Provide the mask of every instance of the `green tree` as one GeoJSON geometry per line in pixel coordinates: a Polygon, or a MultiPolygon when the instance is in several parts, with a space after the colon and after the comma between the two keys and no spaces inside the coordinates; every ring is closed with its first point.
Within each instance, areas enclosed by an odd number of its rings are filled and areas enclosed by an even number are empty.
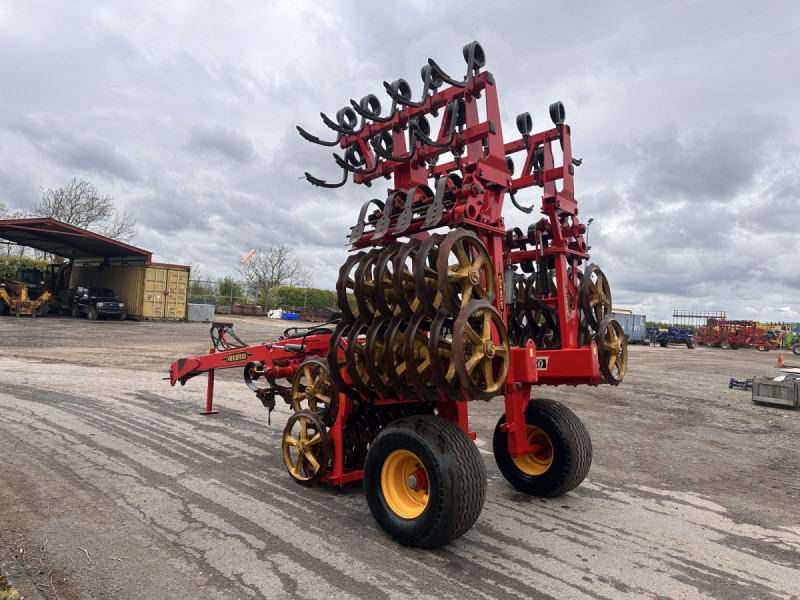
{"type": "Polygon", "coordinates": [[[242,302],[243,300],[243,290],[241,285],[228,275],[218,281],[218,304],[227,306],[233,303],[242,302]]]}
{"type": "Polygon", "coordinates": [[[285,307],[300,311],[304,310],[313,313],[320,307],[331,308],[336,306],[336,292],[329,290],[325,290],[314,288],[308,288],[288,286],[275,286],[270,291],[267,300],[267,305],[269,309],[285,307]]]}
{"type": "Polygon", "coordinates": [[[211,298],[217,296],[217,287],[214,281],[194,279],[189,282],[189,297],[194,298],[211,298]]]}
{"type": "Polygon", "coordinates": [[[250,293],[257,298],[260,305],[266,310],[270,299],[270,291],[273,287],[282,285],[291,286],[307,286],[311,280],[310,272],[302,265],[296,256],[292,247],[287,245],[273,246],[265,250],[260,250],[247,261],[239,266],[239,271],[250,293]]]}
{"type": "Polygon", "coordinates": [[[47,261],[15,256],[0,257],[0,279],[7,278],[14,279],[19,268],[37,268],[41,270],[45,269],[47,265],[47,261]]]}

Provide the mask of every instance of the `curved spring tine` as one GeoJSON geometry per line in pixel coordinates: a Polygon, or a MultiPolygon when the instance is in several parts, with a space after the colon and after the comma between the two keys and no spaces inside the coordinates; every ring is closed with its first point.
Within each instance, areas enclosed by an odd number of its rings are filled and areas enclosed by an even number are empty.
{"type": "Polygon", "coordinates": [[[451,85],[458,87],[466,87],[470,80],[473,73],[477,73],[485,64],[486,57],[482,47],[476,40],[464,46],[462,52],[467,65],[467,71],[464,80],[459,82],[448,76],[440,66],[431,58],[428,59],[429,66],[436,70],[442,79],[451,85]]]}
{"type": "Polygon", "coordinates": [[[412,149],[408,156],[402,157],[396,156],[389,153],[382,149],[377,143],[376,139],[373,138],[370,143],[375,153],[387,160],[399,162],[409,162],[414,160],[418,147],[416,136],[415,132],[412,132],[410,142],[412,149]]]}
{"type": "Polygon", "coordinates": [[[361,106],[352,99],[351,98],[350,102],[354,110],[361,116],[366,119],[369,119],[373,121],[383,123],[391,121],[394,117],[396,110],[397,102],[393,101],[389,114],[385,117],[370,114],[369,112],[364,110],[361,106]]]}
{"type": "Polygon", "coordinates": [[[441,86],[442,81],[435,77],[435,72],[430,65],[425,65],[421,70],[421,75],[423,82],[423,89],[420,102],[416,102],[403,98],[393,86],[384,80],[383,84],[386,92],[395,102],[408,107],[419,108],[425,104],[429,96],[431,89],[435,89],[441,86]]]}
{"type": "Polygon", "coordinates": [[[351,227],[351,233],[349,237],[349,242],[354,243],[362,237],[366,226],[370,220],[367,215],[367,211],[370,205],[375,204],[378,208],[378,210],[383,211],[385,207],[385,203],[377,199],[373,199],[364,203],[361,208],[357,223],[355,226],[351,227]]]}
{"type": "Polygon", "coordinates": [[[343,135],[357,135],[361,133],[366,125],[366,121],[363,118],[359,128],[350,130],[341,126],[330,119],[325,113],[321,112],[320,115],[322,119],[324,124],[331,129],[343,135]]]}
{"type": "Polygon", "coordinates": [[[442,148],[448,148],[452,143],[454,139],[456,131],[457,115],[455,115],[451,121],[450,129],[447,140],[444,142],[438,142],[431,139],[423,133],[415,122],[411,121],[409,124],[412,133],[419,137],[420,140],[425,144],[433,147],[442,148]]]}
{"type": "Polygon", "coordinates": [[[337,165],[350,172],[355,174],[364,175],[368,175],[376,172],[380,164],[378,160],[375,160],[375,163],[373,167],[369,169],[361,169],[353,166],[346,162],[346,160],[336,153],[332,154],[337,165]]]}
{"type": "Polygon", "coordinates": [[[319,145],[332,147],[340,144],[341,134],[337,135],[336,140],[331,142],[325,141],[309,133],[299,126],[296,126],[296,128],[302,137],[308,141],[319,145]]]}
{"type": "Polygon", "coordinates": [[[426,213],[423,226],[426,228],[436,226],[440,222],[445,210],[445,198],[448,202],[455,201],[453,192],[456,188],[460,188],[462,184],[462,178],[453,173],[451,173],[436,180],[435,188],[436,190],[431,203],[426,213]],[[452,187],[448,190],[448,183],[452,183],[452,187]]]}
{"type": "Polygon", "coordinates": [[[524,213],[529,214],[534,210],[535,206],[536,205],[532,205],[528,207],[523,206],[518,203],[515,197],[515,193],[509,188],[509,194],[512,204],[518,209],[524,213]]]}
{"type": "Polygon", "coordinates": [[[422,184],[411,188],[406,195],[404,206],[402,211],[395,221],[395,235],[403,234],[408,228],[412,221],[414,209],[414,205],[418,191],[422,193],[423,202],[427,198],[434,199],[434,194],[428,185],[422,184]]]}
{"type": "Polygon", "coordinates": [[[454,99],[448,107],[455,106],[450,118],[451,120],[447,140],[442,143],[432,140],[422,132],[413,120],[409,123],[411,130],[417,134],[422,142],[433,147],[446,148],[452,144],[455,136],[461,110],[463,110],[463,106],[462,101],[458,99],[454,99]]]}
{"type": "Polygon", "coordinates": [[[383,83],[386,93],[392,98],[394,102],[401,104],[408,107],[418,108],[423,106],[427,100],[429,95],[429,82],[425,82],[422,94],[422,99],[418,102],[416,102],[402,98],[396,90],[395,91],[388,82],[384,81],[383,83]]]}
{"type": "Polygon", "coordinates": [[[382,213],[379,219],[375,223],[373,237],[376,240],[383,238],[389,230],[393,209],[395,199],[401,192],[396,191],[389,194],[382,213]]]}
{"type": "Polygon", "coordinates": [[[453,86],[462,88],[467,86],[470,78],[466,77],[464,81],[459,81],[455,80],[448,75],[446,73],[431,57],[428,60],[429,65],[438,72],[439,76],[447,83],[453,86]]]}
{"type": "Polygon", "coordinates": [[[451,130],[447,141],[443,143],[437,142],[425,136],[416,123],[410,122],[409,125],[410,129],[414,135],[418,137],[423,144],[439,148],[448,148],[452,142],[454,135],[454,130],[451,130]]]}
{"type": "Polygon", "coordinates": [[[315,177],[306,171],[304,174],[306,179],[313,185],[318,187],[327,188],[331,189],[341,187],[347,182],[348,177],[348,173],[346,169],[343,169],[343,178],[341,182],[337,183],[329,183],[325,181],[315,177]]]}

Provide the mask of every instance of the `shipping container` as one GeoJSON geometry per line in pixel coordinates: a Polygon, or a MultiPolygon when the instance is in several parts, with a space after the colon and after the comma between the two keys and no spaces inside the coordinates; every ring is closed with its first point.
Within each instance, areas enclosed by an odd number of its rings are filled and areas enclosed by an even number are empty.
{"type": "Polygon", "coordinates": [[[76,265],[73,269],[69,287],[85,286],[106,287],[113,289],[124,304],[129,318],[148,320],[185,320],[187,315],[187,297],[189,273],[189,266],[152,263],[146,265],[106,266],[101,267],[95,266],[76,265]]]}
{"type": "Polygon", "coordinates": [[[612,313],[613,318],[617,320],[620,324],[626,337],[627,343],[633,343],[644,342],[646,331],[646,316],[634,314],[630,311],[616,310],[612,313]]]}

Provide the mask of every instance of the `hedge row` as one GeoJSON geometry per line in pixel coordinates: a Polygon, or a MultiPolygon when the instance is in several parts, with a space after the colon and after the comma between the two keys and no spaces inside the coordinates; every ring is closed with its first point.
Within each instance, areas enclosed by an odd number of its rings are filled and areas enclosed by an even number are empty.
{"type": "Polygon", "coordinates": [[[314,313],[318,308],[331,308],[336,306],[336,292],[329,290],[325,290],[314,288],[303,288],[287,286],[275,286],[269,292],[267,304],[268,308],[287,307],[299,309],[305,308],[308,312],[314,313]]]}
{"type": "Polygon", "coordinates": [[[19,268],[37,268],[45,271],[49,261],[20,257],[0,257],[0,278],[14,278],[19,268]]]}

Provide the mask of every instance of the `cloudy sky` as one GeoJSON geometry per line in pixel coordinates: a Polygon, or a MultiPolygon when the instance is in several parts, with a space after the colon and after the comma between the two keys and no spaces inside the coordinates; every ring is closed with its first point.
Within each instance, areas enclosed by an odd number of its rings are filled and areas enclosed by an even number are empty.
{"type": "MultiPolygon", "coordinates": [[[[296,124],[327,138],[317,113],[333,114],[350,99],[374,92],[383,98],[381,81],[405,77],[419,95],[419,69],[430,55],[449,72],[463,73],[462,44],[479,39],[498,85],[506,140],[516,134],[514,115],[530,111],[536,130],[548,128],[547,105],[562,99],[573,132],[573,152],[585,160],[575,177],[582,218],[594,217],[589,236],[593,258],[610,278],[615,306],[631,308],[653,319],[671,320],[672,309],[726,310],[730,318],[800,320],[800,5],[795,2],[411,2],[407,4],[370,2],[56,2],[0,0],[0,202],[23,211],[39,196],[39,187],[59,187],[74,177],[87,178],[139,221],[135,244],[154,252],[158,261],[196,264],[205,275],[227,275],[250,249],[285,243],[294,245],[318,287],[331,288],[346,253],[345,238],[364,200],[385,194],[385,185],[320,191],[299,178],[305,169],[329,179],[339,175],[328,150],[303,141],[293,128],[296,124]]],[[[506,225],[526,226],[530,219],[506,203],[506,225]]],[[[536,187],[519,198],[532,203],[536,187]]]]}

